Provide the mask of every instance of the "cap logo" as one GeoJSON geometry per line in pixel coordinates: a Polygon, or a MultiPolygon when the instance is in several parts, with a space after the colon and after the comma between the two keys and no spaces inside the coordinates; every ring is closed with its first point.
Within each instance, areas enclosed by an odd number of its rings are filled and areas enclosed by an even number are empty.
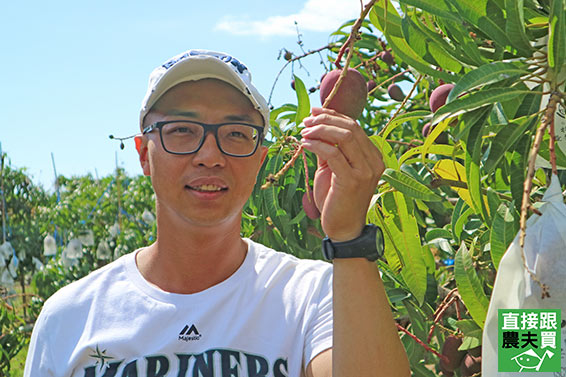
{"type": "Polygon", "coordinates": [[[228,64],[229,63],[241,74],[247,71],[247,67],[241,63],[235,58],[231,56],[222,54],[218,54],[207,52],[203,52],[192,50],[180,55],[175,57],[171,59],[162,65],[165,69],[168,69],[180,61],[189,58],[193,56],[203,55],[210,56],[214,57],[228,64]]]}

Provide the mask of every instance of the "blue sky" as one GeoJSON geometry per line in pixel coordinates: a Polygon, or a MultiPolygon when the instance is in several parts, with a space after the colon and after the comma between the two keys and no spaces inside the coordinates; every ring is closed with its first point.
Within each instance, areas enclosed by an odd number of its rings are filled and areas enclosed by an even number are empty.
{"type": "MultiPolygon", "coordinates": [[[[151,71],[170,57],[190,48],[202,48],[228,52],[246,64],[252,73],[254,83],[267,99],[277,73],[285,63],[277,58],[280,49],[285,48],[300,54],[294,22],[298,22],[306,50],[325,46],[329,41],[329,34],[344,22],[356,17],[360,11],[359,0],[215,1],[55,1],[2,2],[0,6],[0,107],[2,111],[0,126],[0,141],[3,152],[7,153],[13,167],[26,167],[34,182],[48,189],[52,187],[54,176],[51,158],[53,152],[58,174],[68,176],[89,174],[103,176],[112,173],[117,163],[131,175],[141,173],[132,139],[127,141],[125,150],[119,150],[119,143],[108,139],[108,135],[126,136],[137,132],[139,107],[147,86],[147,80],[151,71]]],[[[287,69],[278,82],[272,101],[275,106],[294,101],[294,93],[290,88],[291,70],[287,69]]],[[[318,57],[314,56],[304,61],[312,77],[296,66],[294,71],[310,86],[315,85],[323,70],[318,57]]],[[[311,97],[312,105],[319,105],[318,92],[311,97]]]]}

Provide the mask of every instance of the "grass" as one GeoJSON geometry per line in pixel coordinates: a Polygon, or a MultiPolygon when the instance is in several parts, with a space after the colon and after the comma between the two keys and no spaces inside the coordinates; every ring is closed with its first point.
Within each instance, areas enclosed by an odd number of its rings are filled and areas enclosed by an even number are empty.
{"type": "Polygon", "coordinates": [[[22,377],[24,369],[26,356],[28,350],[28,346],[26,345],[11,361],[11,368],[9,377],[22,377]]]}
{"type": "MultiPolygon", "coordinates": [[[[9,374],[4,377],[22,377],[25,365],[26,358],[28,350],[28,345],[25,345],[15,357],[10,360],[10,370],[9,374]]],[[[16,309],[19,316],[23,316],[23,301],[21,297],[17,297],[14,301],[11,302],[16,309]]],[[[14,285],[15,290],[15,294],[18,295],[22,293],[22,290],[19,284],[14,285]]],[[[30,287],[26,287],[27,292],[31,291],[30,287]]]]}

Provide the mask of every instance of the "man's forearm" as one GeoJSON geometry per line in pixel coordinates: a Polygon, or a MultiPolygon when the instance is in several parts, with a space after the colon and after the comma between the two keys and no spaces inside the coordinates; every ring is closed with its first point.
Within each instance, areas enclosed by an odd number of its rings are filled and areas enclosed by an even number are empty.
{"type": "Polygon", "coordinates": [[[334,259],[333,288],[334,330],[333,351],[333,377],[374,377],[378,376],[397,377],[403,377],[411,375],[406,353],[398,335],[392,313],[387,300],[383,284],[376,265],[362,258],[334,259]]]}

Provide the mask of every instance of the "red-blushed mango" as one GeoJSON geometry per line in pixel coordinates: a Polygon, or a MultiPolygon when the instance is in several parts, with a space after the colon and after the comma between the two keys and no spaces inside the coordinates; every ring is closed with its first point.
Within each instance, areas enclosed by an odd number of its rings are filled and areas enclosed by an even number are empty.
{"type": "Polygon", "coordinates": [[[441,365],[440,369],[442,373],[442,376],[445,377],[452,377],[454,376],[454,372],[453,371],[449,371],[444,369],[443,368],[441,365]]]}
{"type": "Polygon", "coordinates": [[[481,345],[474,348],[468,350],[468,352],[471,356],[476,357],[481,356],[481,353],[482,349],[481,345]]]}
{"type": "Polygon", "coordinates": [[[462,338],[457,337],[453,335],[450,335],[445,338],[445,341],[442,347],[442,354],[449,360],[445,363],[443,359],[440,360],[440,365],[442,369],[447,371],[452,372],[459,367],[461,363],[467,352],[458,350],[458,349],[462,343],[462,338]]]}
{"type": "Polygon", "coordinates": [[[422,129],[422,136],[425,138],[429,135],[432,130],[430,121],[429,122],[425,124],[422,129]]]}
{"type": "Polygon", "coordinates": [[[367,82],[367,89],[369,95],[370,93],[370,92],[376,88],[377,84],[374,80],[371,80],[367,82]]]}
{"type": "MultiPolygon", "coordinates": [[[[351,118],[356,119],[360,116],[366,104],[367,98],[367,85],[363,76],[356,70],[349,67],[347,73],[342,82],[337,92],[329,103],[328,108],[332,109],[351,118]]],[[[336,69],[326,74],[323,79],[320,86],[320,103],[324,105],[326,99],[333,89],[342,71],[341,69],[336,69]]]]}
{"type": "Polygon", "coordinates": [[[444,105],[449,94],[454,87],[454,84],[443,84],[434,89],[431,94],[429,102],[430,108],[433,113],[437,111],[440,107],[444,105]]]}
{"type": "Polygon", "coordinates": [[[312,188],[306,192],[305,192],[302,198],[302,200],[303,208],[306,214],[309,218],[314,220],[319,218],[321,214],[315,203],[313,195],[313,190],[312,188]]]}
{"type": "Polygon", "coordinates": [[[391,66],[395,64],[395,61],[393,55],[389,52],[391,51],[384,51],[384,52],[381,57],[382,61],[391,66]]]}
{"type": "Polygon", "coordinates": [[[475,357],[468,353],[464,358],[461,363],[460,370],[462,377],[468,377],[480,372],[481,370],[481,362],[482,356],[475,357]]]}
{"type": "Polygon", "coordinates": [[[390,97],[392,99],[400,102],[404,100],[405,96],[400,87],[396,84],[390,84],[388,88],[388,94],[390,97]]]}

